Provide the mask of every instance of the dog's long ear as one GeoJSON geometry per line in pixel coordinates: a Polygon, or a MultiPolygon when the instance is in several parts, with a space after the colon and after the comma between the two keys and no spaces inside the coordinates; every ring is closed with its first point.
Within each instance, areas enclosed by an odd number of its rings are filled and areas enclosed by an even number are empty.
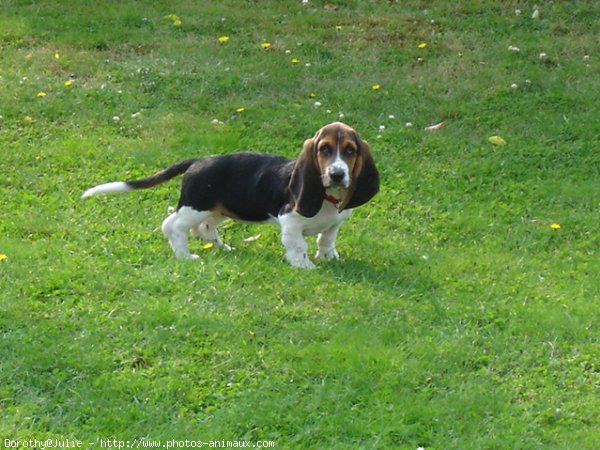
{"type": "Polygon", "coordinates": [[[322,184],[320,171],[318,165],[316,151],[316,147],[320,131],[311,139],[307,139],[304,143],[303,149],[294,167],[289,185],[289,189],[294,203],[294,209],[303,216],[308,217],[313,217],[318,213],[322,205],[325,194],[325,190],[322,184]]]}
{"type": "Polygon", "coordinates": [[[379,174],[371,154],[369,145],[367,141],[361,139],[359,135],[355,132],[355,141],[357,145],[358,153],[358,158],[353,168],[351,185],[347,193],[338,208],[340,212],[345,209],[349,209],[357,207],[367,202],[379,192],[379,174]]]}

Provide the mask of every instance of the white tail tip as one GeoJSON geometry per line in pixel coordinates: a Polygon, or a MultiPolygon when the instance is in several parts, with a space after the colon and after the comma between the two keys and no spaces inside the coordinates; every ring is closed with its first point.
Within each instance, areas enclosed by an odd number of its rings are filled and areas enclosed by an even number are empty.
{"type": "Polygon", "coordinates": [[[109,193],[120,192],[127,192],[133,189],[125,182],[110,182],[93,187],[87,190],[82,194],[81,198],[86,198],[95,195],[100,195],[109,193]]]}

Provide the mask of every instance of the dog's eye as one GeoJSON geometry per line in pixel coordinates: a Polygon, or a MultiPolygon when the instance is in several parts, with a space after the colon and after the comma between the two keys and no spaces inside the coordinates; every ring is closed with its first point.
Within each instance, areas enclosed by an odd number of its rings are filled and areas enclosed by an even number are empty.
{"type": "Polygon", "coordinates": [[[356,149],[352,147],[346,147],[344,150],[344,155],[348,156],[352,156],[356,153],[356,149]]]}
{"type": "Polygon", "coordinates": [[[319,150],[322,155],[327,156],[331,155],[332,153],[332,151],[330,147],[328,146],[324,146],[319,149],[319,150]]]}

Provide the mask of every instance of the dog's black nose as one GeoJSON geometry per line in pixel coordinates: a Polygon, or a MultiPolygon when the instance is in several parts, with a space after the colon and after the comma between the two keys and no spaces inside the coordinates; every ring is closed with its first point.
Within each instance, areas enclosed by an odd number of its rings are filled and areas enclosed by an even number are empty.
{"type": "Polygon", "coordinates": [[[343,170],[334,170],[330,172],[330,177],[332,181],[336,183],[340,183],[344,178],[345,174],[343,170]]]}

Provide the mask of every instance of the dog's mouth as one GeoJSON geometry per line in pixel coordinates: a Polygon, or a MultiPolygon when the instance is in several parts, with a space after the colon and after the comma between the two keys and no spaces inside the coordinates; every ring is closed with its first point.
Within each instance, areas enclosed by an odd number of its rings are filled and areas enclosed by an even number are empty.
{"type": "Polygon", "coordinates": [[[331,173],[327,172],[327,173],[321,175],[323,187],[327,189],[331,188],[340,189],[345,189],[349,188],[350,182],[349,178],[347,177],[345,173],[341,173],[335,172],[331,173]]]}
{"type": "Polygon", "coordinates": [[[331,183],[324,184],[325,189],[332,189],[341,190],[345,190],[349,187],[343,182],[329,182],[331,183]]]}
{"type": "Polygon", "coordinates": [[[337,182],[328,181],[327,183],[323,182],[323,186],[325,189],[326,196],[334,198],[340,200],[345,197],[349,187],[343,181],[337,182]]]}

